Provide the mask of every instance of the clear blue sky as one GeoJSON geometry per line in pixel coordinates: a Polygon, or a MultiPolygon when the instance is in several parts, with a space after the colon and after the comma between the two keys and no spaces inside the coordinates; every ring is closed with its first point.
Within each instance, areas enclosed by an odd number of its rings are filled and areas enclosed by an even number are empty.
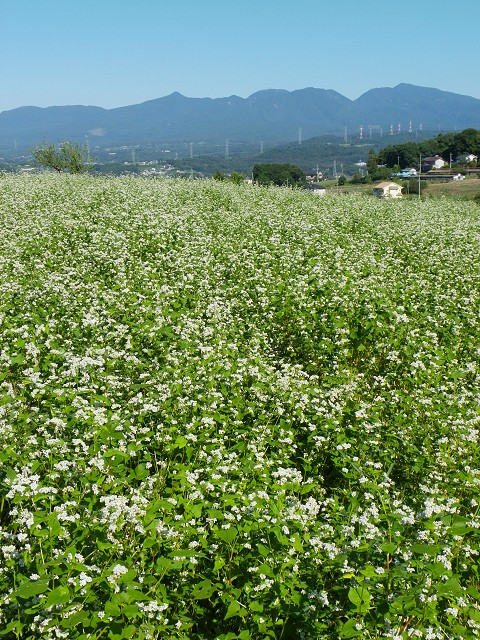
{"type": "Polygon", "coordinates": [[[74,104],[88,104],[109,108],[142,102],[178,91],[188,97],[248,96],[258,90],[274,88],[292,90],[310,87],[333,89],[353,100],[371,88],[395,86],[402,82],[450,91],[480,98],[479,34],[480,0],[276,0],[0,0],[0,111],[27,105],[44,106],[74,104]]]}

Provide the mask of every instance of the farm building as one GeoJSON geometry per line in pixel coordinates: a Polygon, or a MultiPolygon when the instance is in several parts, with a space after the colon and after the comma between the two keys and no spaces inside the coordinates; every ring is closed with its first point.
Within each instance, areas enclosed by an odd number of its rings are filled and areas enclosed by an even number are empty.
{"type": "Polygon", "coordinates": [[[458,163],[473,163],[477,162],[478,157],[475,155],[471,153],[467,154],[462,154],[456,157],[455,161],[458,163]]]}
{"type": "Polygon", "coordinates": [[[382,182],[373,187],[372,191],[373,195],[380,198],[402,198],[402,186],[394,182],[382,182]]]}
{"type": "Polygon", "coordinates": [[[307,184],[304,186],[304,190],[305,189],[312,193],[316,195],[323,196],[326,192],[326,188],[323,186],[316,184],[307,184]]]}
{"type": "Polygon", "coordinates": [[[437,155],[433,156],[422,158],[422,171],[428,171],[434,169],[439,169],[444,167],[446,163],[441,156],[437,155]]]}

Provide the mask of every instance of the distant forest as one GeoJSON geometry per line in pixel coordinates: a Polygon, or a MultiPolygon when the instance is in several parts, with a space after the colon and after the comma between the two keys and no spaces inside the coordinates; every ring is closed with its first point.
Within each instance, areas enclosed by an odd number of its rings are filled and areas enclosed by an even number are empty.
{"type": "Polygon", "coordinates": [[[389,167],[399,166],[401,169],[418,166],[420,155],[421,157],[438,155],[448,162],[454,162],[457,157],[462,154],[473,154],[480,158],[480,131],[472,128],[468,128],[458,133],[446,133],[438,135],[437,137],[420,142],[410,142],[402,144],[389,145],[380,150],[376,157],[377,164],[383,164],[389,167]]]}

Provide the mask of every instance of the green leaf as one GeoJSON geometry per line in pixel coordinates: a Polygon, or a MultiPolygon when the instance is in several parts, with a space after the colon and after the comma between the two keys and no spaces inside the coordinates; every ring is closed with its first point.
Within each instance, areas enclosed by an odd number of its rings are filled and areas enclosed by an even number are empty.
{"type": "Polygon", "coordinates": [[[55,537],[59,534],[61,530],[61,526],[56,513],[52,513],[48,518],[47,522],[49,526],[51,535],[55,537]]]}
{"type": "Polygon", "coordinates": [[[138,629],[133,625],[129,625],[122,631],[121,638],[132,638],[138,629]]]}
{"type": "Polygon", "coordinates": [[[358,637],[362,635],[362,629],[356,629],[357,620],[354,619],[350,619],[343,625],[340,631],[340,638],[349,638],[358,637]]]}
{"type": "Polygon", "coordinates": [[[62,585],[57,587],[49,593],[45,602],[45,607],[50,607],[55,605],[64,604],[70,600],[70,592],[68,587],[62,585]]]}
{"type": "Polygon", "coordinates": [[[148,477],[149,475],[149,471],[144,463],[140,463],[135,469],[132,474],[134,478],[138,480],[142,480],[148,477]]]}
{"type": "Polygon", "coordinates": [[[414,553],[423,554],[430,556],[435,556],[440,553],[442,549],[442,545],[432,545],[416,543],[412,544],[411,548],[414,553]]]}
{"type": "Polygon", "coordinates": [[[146,549],[150,548],[156,544],[157,540],[151,537],[149,537],[145,539],[143,543],[143,548],[146,549]]]}
{"type": "Polygon", "coordinates": [[[12,631],[14,631],[17,637],[21,637],[18,635],[22,632],[23,624],[18,620],[14,620],[9,623],[4,629],[0,631],[0,635],[4,635],[8,634],[12,631]]]}
{"type": "Polygon", "coordinates": [[[213,571],[216,573],[217,572],[225,566],[225,559],[221,557],[217,557],[215,560],[213,571]]]}
{"type": "Polygon", "coordinates": [[[126,616],[129,619],[136,617],[139,615],[139,609],[137,605],[135,604],[127,604],[122,610],[122,614],[126,616]]]}
{"type": "Polygon", "coordinates": [[[34,581],[21,583],[20,587],[11,595],[24,599],[28,599],[39,594],[43,593],[48,590],[48,580],[38,580],[34,581]]]}
{"type": "Polygon", "coordinates": [[[60,627],[68,629],[73,628],[77,625],[84,622],[89,619],[89,614],[85,611],[79,611],[70,617],[62,620],[59,623],[60,627]]]}
{"type": "Polygon", "coordinates": [[[216,589],[215,585],[212,584],[210,580],[206,579],[201,582],[195,585],[192,591],[192,597],[195,599],[208,599],[215,593],[216,589]]]}
{"type": "Polygon", "coordinates": [[[129,455],[125,452],[118,449],[109,449],[102,455],[106,458],[117,458],[124,459],[129,458],[129,455]]]}
{"type": "Polygon", "coordinates": [[[272,568],[269,564],[264,563],[258,567],[258,569],[257,573],[259,574],[263,574],[267,576],[274,577],[274,573],[272,568]]]}
{"type": "Polygon", "coordinates": [[[229,605],[227,612],[224,618],[224,620],[226,620],[235,616],[244,616],[246,613],[244,609],[237,600],[233,600],[229,605]]]}
{"type": "Polygon", "coordinates": [[[303,547],[300,536],[298,534],[294,534],[294,535],[290,541],[294,549],[299,552],[303,552],[303,547]]]}
{"type": "Polygon", "coordinates": [[[199,504],[192,505],[190,509],[190,510],[192,514],[195,518],[199,518],[201,517],[203,505],[201,503],[197,503],[199,504]]]}
{"type": "Polygon", "coordinates": [[[355,605],[356,609],[359,613],[364,613],[369,610],[370,606],[371,596],[368,592],[364,587],[350,587],[348,594],[348,599],[355,605]]]}
{"type": "Polygon", "coordinates": [[[389,543],[385,543],[380,545],[381,549],[386,553],[390,555],[391,555],[395,552],[397,548],[397,544],[393,542],[389,543]]]}
{"type": "Polygon", "coordinates": [[[480,591],[473,587],[468,587],[466,590],[467,593],[474,598],[480,601],[480,591]]]}
{"type": "Polygon", "coordinates": [[[480,623],[480,612],[478,609],[471,607],[468,610],[468,614],[470,618],[476,622],[480,623]]]}
{"type": "Polygon", "coordinates": [[[279,527],[276,527],[272,529],[279,543],[283,545],[288,546],[290,545],[289,539],[282,533],[279,527]]]}
{"type": "Polygon", "coordinates": [[[230,527],[227,529],[220,529],[215,532],[217,536],[228,544],[231,544],[234,539],[238,534],[238,530],[234,527],[230,527]]]}
{"type": "Polygon", "coordinates": [[[115,618],[119,615],[120,611],[120,607],[116,604],[110,601],[105,604],[104,610],[106,615],[110,617],[110,616],[115,618]]]}
{"type": "Polygon", "coordinates": [[[464,593],[463,589],[455,578],[449,578],[445,583],[441,583],[436,587],[436,591],[438,595],[449,596],[462,596],[464,593]]]}
{"type": "Polygon", "coordinates": [[[178,436],[175,441],[174,444],[174,446],[180,448],[184,448],[187,444],[188,443],[187,439],[183,436],[178,436]]]}

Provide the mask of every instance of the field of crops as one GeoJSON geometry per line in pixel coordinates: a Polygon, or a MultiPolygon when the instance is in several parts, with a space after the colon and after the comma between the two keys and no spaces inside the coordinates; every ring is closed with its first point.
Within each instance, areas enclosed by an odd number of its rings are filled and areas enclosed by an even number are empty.
{"type": "Polygon", "coordinates": [[[480,206],[448,200],[385,202],[359,195],[318,198],[302,191],[215,182],[41,175],[0,177],[0,639],[142,639],[227,640],[377,638],[469,639],[480,636],[480,314],[480,206]]]}

